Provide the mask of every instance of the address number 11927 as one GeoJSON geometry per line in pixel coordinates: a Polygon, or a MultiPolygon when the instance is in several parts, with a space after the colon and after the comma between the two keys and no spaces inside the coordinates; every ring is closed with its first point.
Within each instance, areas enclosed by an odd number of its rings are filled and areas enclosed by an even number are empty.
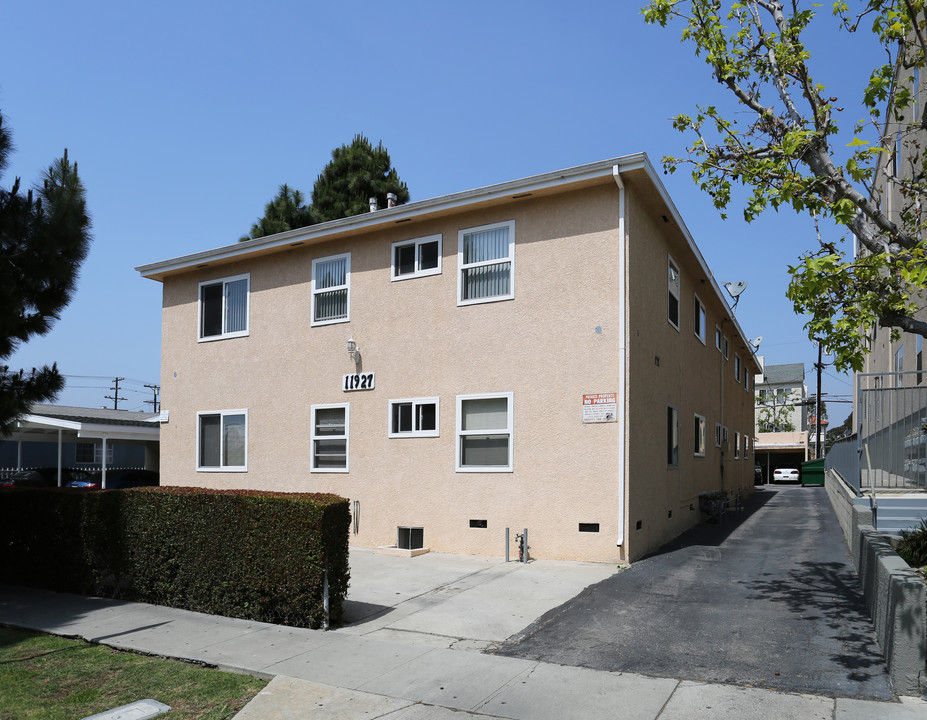
{"type": "Polygon", "coordinates": [[[374,382],[375,378],[374,373],[355,373],[353,374],[345,374],[343,377],[343,390],[346,392],[364,390],[370,390],[374,389],[374,382]]]}

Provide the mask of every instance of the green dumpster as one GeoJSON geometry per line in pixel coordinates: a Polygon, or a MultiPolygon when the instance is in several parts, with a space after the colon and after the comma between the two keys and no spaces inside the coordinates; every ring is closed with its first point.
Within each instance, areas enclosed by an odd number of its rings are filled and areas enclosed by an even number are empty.
{"type": "Polygon", "coordinates": [[[823,486],[825,483],[825,459],[820,459],[801,463],[800,475],[800,479],[802,486],[823,486]]]}

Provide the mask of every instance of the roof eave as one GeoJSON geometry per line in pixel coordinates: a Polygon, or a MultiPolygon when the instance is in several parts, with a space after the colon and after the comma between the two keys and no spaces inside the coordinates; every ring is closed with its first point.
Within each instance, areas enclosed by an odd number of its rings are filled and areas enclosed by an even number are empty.
{"type": "Polygon", "coordinates": [[[642,168],[650,165],[644,152],[474,189],[449,195],[424,200],[289,231],[141,266],[134,268],[144,277],[159,281],[172,272],[189,269],[208,263],[231,260],[258,251],[273,250],[301,244],[314,244],[346,231],[380,227],[404,222],[433,213],[457,209],[514,195],[560,187],[593,179],[611,177],[613,167],[618,164],[624,171],[642,168]]]}

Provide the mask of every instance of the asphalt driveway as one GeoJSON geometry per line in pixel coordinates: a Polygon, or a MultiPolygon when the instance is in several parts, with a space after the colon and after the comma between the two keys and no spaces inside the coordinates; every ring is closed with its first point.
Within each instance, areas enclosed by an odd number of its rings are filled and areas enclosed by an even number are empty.
{"type": "Polygon", "coordinates": [[[859,589],[857,575],[824,488],[768,485],[756,492],[743,513],[730,515],[723,525],[702,524],[650,557],[584,591],[493,650],[496,654],[588,668],[872,699],[891,699],[892,691],[885,664],[859,589]]]}

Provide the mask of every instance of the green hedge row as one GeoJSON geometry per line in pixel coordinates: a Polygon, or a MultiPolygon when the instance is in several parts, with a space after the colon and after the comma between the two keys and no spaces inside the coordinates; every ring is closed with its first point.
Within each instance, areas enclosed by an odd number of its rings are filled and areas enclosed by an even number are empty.
{"type": "Polygon", "coordinates": [[[0,492],[0,582],[153,603],[225,616],[316,628],[324,622],[323,585],[326,567],[328,572],[331,624],[339,624],[349,583],[348,536],[350,518],[348,500],[334,495],[228,491],[165,487],[102,491],[83,491],[51,489],[5,489],[0,492]]]}

